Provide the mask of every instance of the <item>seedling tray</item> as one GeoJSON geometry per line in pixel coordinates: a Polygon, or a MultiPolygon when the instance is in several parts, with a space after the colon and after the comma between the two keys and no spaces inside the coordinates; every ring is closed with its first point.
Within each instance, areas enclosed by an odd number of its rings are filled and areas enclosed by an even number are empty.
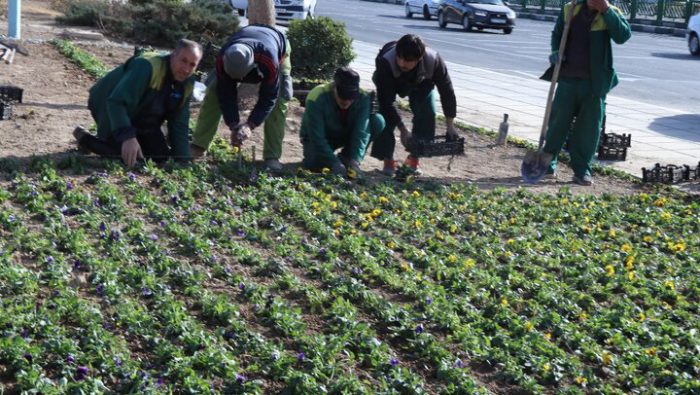
{"type": "Polygon", "coordinates": [[[465,154],[465,138],[450,138],[446,135],[442,135],[440,136],[435,136],[433,140],[429,141],[423,140],[411,140],[408,145],[407,150],[411,155],[417,158],[422,157],[448,156],[465,154]]]}
{"type": "Polygon", "coordinates": [[[0,101],[0,120],[9,120],[12,116],[12,107],[11,103],[2,101],[0,101]]]}
{"type": "Polygon", "coordinates": [[[15,102],[22,103],[23,93],[23,89],[18,87],[8,85],[0,86],[0,102],[15,102]]]}
{"type": "Polygon", "coordinates": [[[670,184],[674,184],[691,180],[691,167],[686,165],[678,166],[670,164],[671,165],[662,166],[657,163],[652,169],[642,168],[643,178],[643,182],[653,182],[670,184]]]}
{"type": "Polygon", "coordinates": [[[624,134],[608,133],[602,132],[599,145],[603,146],[614,147],[631,147],[631,134],[624,134]]]}
{"type": "Polygon", "coordinates": [[[627,153],[627,147],[623,146],[611,146],[601,145],[598,149],[598,160],[619,161],[625,161],[627,153]]]}

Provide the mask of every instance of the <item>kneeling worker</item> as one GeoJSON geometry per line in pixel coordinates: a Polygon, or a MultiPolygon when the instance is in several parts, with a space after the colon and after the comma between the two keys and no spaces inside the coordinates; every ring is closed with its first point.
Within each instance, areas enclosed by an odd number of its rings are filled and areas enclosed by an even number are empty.
{"type": "Polygon", "coordinates": [[[329,167],[334,174],[346,175],[350,169],[359,174],[360,166],[371,138],[379,134],[385,127],[384,117],[375,113],[370,115],[371,105],[370,94],[359,89],[360,78],[357,72],[347,67],[336,69],[333,81],[316,87],[308,94],[300,131],[300,135],[303,146],[303,164],[305,168],[316,170],[329,167]],[[342,150],[336,155],[334,151],[338,149],[342,150]]]}
{"type": "Polygon", "coordinates": [[[190,40],[180,39],[171,54],[146,53],[133,57],[104,76],[90,89],[88,106],[97,126],[97,136],[93,136],[80,126],[72,132],[80,148],[107,157],[121,157],[125,164],[131,168],[139,158],[149,158],[159,162],[170,158],[190,160],[189,132],[190,100],[194,84],[193,74],[202,56],[202,50],[199,44],[190,40]],[[167,121],[168,131],[167,140],[160,127],[167,121]]]}

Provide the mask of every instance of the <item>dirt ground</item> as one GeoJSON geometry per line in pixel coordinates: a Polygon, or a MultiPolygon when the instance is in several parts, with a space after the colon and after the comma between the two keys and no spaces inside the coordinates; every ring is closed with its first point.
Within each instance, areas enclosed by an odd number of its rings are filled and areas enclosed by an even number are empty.
{"type": "MultiPolygon", "coordinates": [[[[14,119],[0,121],[0,158],[26,158],[36,155],[77,155],[76,148],[71,132],[76,125],[90,125],[92,120],[86,106],[88,90],[95,80],[68,61],[47,41],[60,36],[66,27],[55,24],[54,18],[57,14],[45,0],[25,0],[23,4],[22,39],[30,53],[28,57],[18,55],[12,65],[0,64],[0,85],[10,84],[24,88],[24,103],[14,106],[14,119]]],[[[472,133],[464,132],[467,143],[465,156],[456,157],[448,169],[449,157],[423,159],[421,163],[424,173],[421,178],[449,182],[472,183],[483,189],[502,187],[510,189],[524,187],[539,192],[555,192],[564,187],[570,187],[574,193],[631,193],[641,190],[639,185],[612,177],[594,176],[594,186],[582,187],[571,183],[572,171],[567,167],[562,165],[557,180],[545,180],[536,185],[524,185],[520,179],[520,166],[525,150],[517,147],[495,147],[491,139],[472,133]]],[[[303,108],[293,101],[288,114],[282,161],[290,171],[296,169],[302,158],[302,149],[298,134],[303,108]]],[[[109,66],[117,66],[133,53],[133,46],[127,43],[118,43],[104,39],[97,41],[73,41],[109,66]]],[[[368,156],[361,166],[367,176],[379,180],[385,178],[378,172],[382,163],[368,156]]],[[[257,128],[251,141],[244,146],[256,145],[260,156],[262,145],[262,128],[257,128]]],[[[397,143],[396,159],[403,159],[407,155],[397,143]]],[[[6,31],[6,21],[0,19],[0,31],[6,31]]],[[[411,114],[403,113],[404,119],[409,122],[411,114]]],[[[250,94],[255,93],[255,87],[245,89],[250,94]]],[[[444,133],[444,124],[438,128],[438,134],[444,133]]],[[[193,118],[198,109],[193,106],[193,118]]],[[[224,136],[226,127],[219,129],[224,136]]]]}

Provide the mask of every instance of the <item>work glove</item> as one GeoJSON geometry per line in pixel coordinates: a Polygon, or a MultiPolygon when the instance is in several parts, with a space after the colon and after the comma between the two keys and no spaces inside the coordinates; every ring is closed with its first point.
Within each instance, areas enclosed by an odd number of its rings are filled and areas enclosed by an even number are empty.
{"type": "MultiPolygon", "coordinates": [[[[554,52],[549,55],[549,60],[550,64],[555,65],[556,65],[559,60],[559,55],[558,51],[556,52],[554,52]]],[[[562,57],[562,63],[564,62],[566,58],[564,57],[562,57]]]]}
{"type": "Polygon", "coordinates": [[[246,123],[240,123],[230,128],[231,134],[231,145],[236,147],[240,147],[246,139],[247,140],[251,136],[252,132],[250,126],[246,123]]]}
{"type": "Polygon", "coordinates": [[[345,166],[341,163],[340,162],[336,162],[333,166],[331,170],[335,175],[344,176],[347,174],[347,170],[345,166]]]}
{"type": "Polygon", "coordinates": [[[447,140],[455,140],[459,137],[456,129],[452,124],[450,127],[449,125],[446,129],[447,140]]]}

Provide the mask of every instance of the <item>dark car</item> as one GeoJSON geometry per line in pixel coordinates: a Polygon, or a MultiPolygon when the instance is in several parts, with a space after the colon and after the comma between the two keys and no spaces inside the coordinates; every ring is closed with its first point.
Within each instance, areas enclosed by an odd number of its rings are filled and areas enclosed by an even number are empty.
{"type": "Polygon", "coordinates": [[[464,30],[469,31],[475,28],[481,30],[485,28],[502,30],[506,34],[510,34],[515,24],[516,15],[514,11],[508,7],[500,0],[444,0],[440,5],[437,16],[439,26],[444,29],[448,23],[460,24],[464,30]]]}

